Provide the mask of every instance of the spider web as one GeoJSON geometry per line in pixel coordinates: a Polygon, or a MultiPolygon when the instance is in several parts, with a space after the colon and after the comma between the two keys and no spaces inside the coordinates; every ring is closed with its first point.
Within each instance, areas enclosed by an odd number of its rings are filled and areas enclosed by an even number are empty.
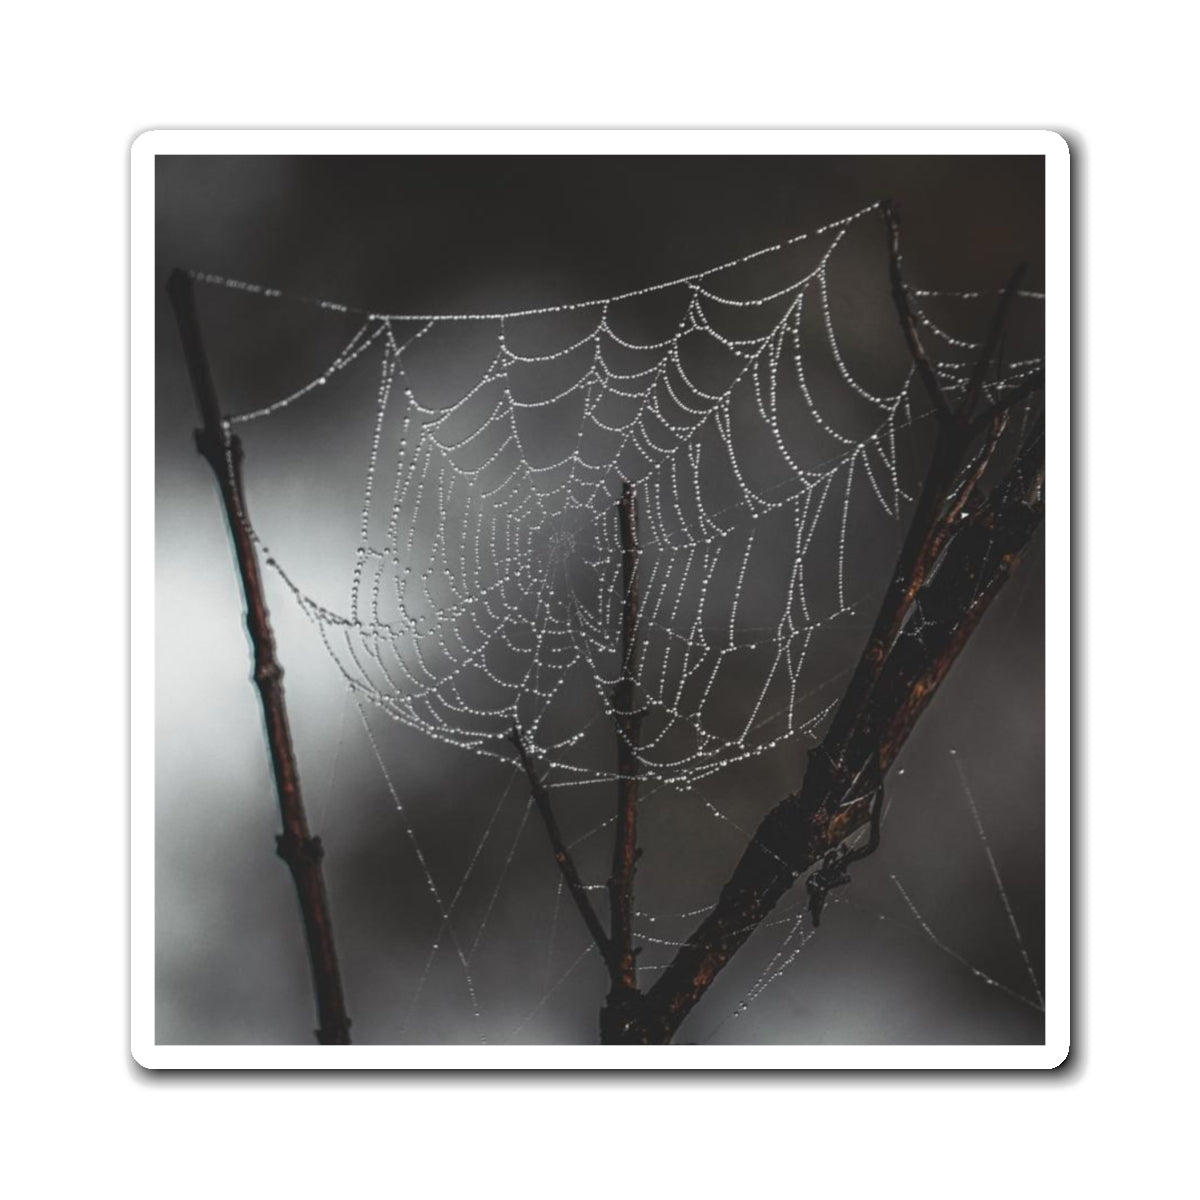
{"type": "MultiPolygon", "coordinates": [[[[838,268],[870,225],[870,254],[878,254],[873,205],[821,228],[689,276],[602,299],[498,313],[412,314],[369,312],[324,299],[305,302],[351,328],[348,340],[302,385],[230,416],[230,432],[277,431],[284,444],[316,408],[357,449],[360,477],[351,556],[343,557],[341,591],[312,583],[329,575],[274,552],[241,514],[266,563],[313,627],[348,692],[431,896],[437,915],[404,1021],[419,1004],[439,954],[454,956],[475,1019],[483,1015],[473,967],[529,818],[527,803],[511,841],[500,846],[500,810],[524,782],[514,768],[457,882],[449,887],[422,847],[376,725],[390,719],[459,750],[512,763],[507,738],[515,726],[557,792],[616,780],[614,690],[621,675],[622,553],[616,502],[625,483],[634,485],[638,540],[637,701],[644,714],[637,749],[643,804],[680,792],[746,843],[751,833],[704,789],[718,774],[801,740],[817,741],[872,610],[859,608],[880,590],[880,527],[897,531],[918,476],[925,411],[907,355],[867,356],[857,332],[864,296],[837,297],[838,268]],[[466,921],[465,903],[485,862],[492,881],[466,921]]],[[[950,331],[947,315],[962,317],[996,293],[910,291],[947,395],[965,388],[979,342],[950,331]]],[[[745,992],[735,1016],[785,973],[813,935],[797,900],[762,926],[782,940],[745,992]]],[[[662,970],[704,907],[638,913],[643,972],[662,970]]],[[[559,883],[548,933],[542,1000],[507,1036],[514,1039],[589,956],[586,946],[562,968],[559,883]]],[[[987,387],[994,399],[1041,367],[1039,356],[1010,361],[987,387]]],[[[196,272],[202,283],[272,300],[289,299],[281,291],[196,272]]],[[[586,819],[573,844],[583,851],[610,822],[586,819]]],[[[936,937],[897,880],[907,908],[935,945],[958,958],[936,937]]]]}

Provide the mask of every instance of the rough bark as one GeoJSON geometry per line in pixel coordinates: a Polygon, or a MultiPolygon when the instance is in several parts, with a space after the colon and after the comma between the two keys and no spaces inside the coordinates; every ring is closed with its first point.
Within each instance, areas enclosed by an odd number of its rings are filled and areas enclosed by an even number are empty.
{"type": "Polygon", "coordinates": [[[801,790],[778,803],[764,818],[714,907],[643,999],[628,1040],[650,1043],[670,1042],[683,1021],[733,955],[802,874],[871,818],[872,796],[993,599],[1026,550],[1042,519],[1040,492],[1044,447],[1040,427],[1027,441],[1001,483],[965,517],[946,544],[935,571],[917,593],[914,616],[897,635],[871,693],[847,722],[839,762],[825,744],[811,751],[801,790]]]}
{"type": "MultiPolygon", "coordinates": [[[[796,881],[877,814],[884,776],[994,598],[1029,545],[1041,521],[1044,442],[1040,420],[1024,440],[1007,471],[985,499],[980,486],[993,461],[1011,409],[1041,387],[1041,377],[1028,379],[1009,395],[995,394],[990,405],[984,381],[997,365],[1006,319],[1024,270],[1019,267],[1004,288],[960,405],[953,410],[922,345],[902,277],[897,214],[885,204],[893,300],[908,349],[933,406],[938,430],[925,481],[871,633],[822,744],[811,752],[800,790],[778,803],[763,819],[715,905],[646,994],[631,992],[617,1037],[601,1018],[603,1041],[667,1043],[725,965],[796,881]]],[[[877,825],[872,826],[872,850],[878,839],[877,825]]]]}

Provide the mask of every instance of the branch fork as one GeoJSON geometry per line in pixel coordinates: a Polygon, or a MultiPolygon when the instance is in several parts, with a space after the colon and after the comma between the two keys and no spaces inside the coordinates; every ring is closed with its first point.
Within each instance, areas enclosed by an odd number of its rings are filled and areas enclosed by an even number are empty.
{"type": "Polygon", "coordinates": [[[937,438],[909,529],[866,645],[822,743],[810,752],[800,791],[784,798],[763,819],[714,906],[646,993],[637,991],[631,932],[640,720],[634,687],[637,665],[637,547],[635,490],[626,483],[618,507],[624,582],[621,675],[613,694],[613,715],[618,728],[618,820],[609,890],[612,934],[606,935],[556,831],[547,795],[516,733],[514,738],[569,887],[608,965],[612,987],[601,1017],[601,1040],[607,1043],[666,1043],[751,932],[806,872],[811,917],[817,925],[829,889],[848,883],[847,866],[874,852],[879,845],[884,778],[914,726],[998,591],[1021,558],[1040,522],[1044,448],[1040,422],[1024,439],[1007,471],[985,497],[980,486],[1006,428],[1010,412],[1042,386],[1040,372],[988,403],[986,381],[991,370],[999,381],[1004,329],[1025,268],[1015,271],[1003,290],[960,404],[952,407],[922,342],[901,268],[898,218],[894,206],[884,203],[892,297],[910,355],[937,417],[937,438]],[[864,846],[851,850],[845,839],[869,823],[870,835],[864,846]]]}
{"type": "Polygon", "coordinates": [[[607,966],[610,977],[610,992],[601,1016],[601,1039],[605,1043],[628,1041],[631,1032],[639,1028],[643,997],[637,987],[636,961],[641,948],[633,946],[634,874],[642,852],[638,845],[636,824],[640,770],[639,753],[641,726],[647,710],[639,706],[636,681],[639,653],[637,565],[640,553],[637,537],[636,486],[625,482],[617,507],[622,556],[623,597],[621,619],[620,674],[612,695],[612,713],[617,733],[617,806],[611,870],[606,884],[610,911],[609,932],[606,933],[559,830],[545,783],[538,777],[519,727],[508,738],[515,746],[554,851],[554,856],[569,892],[607,966]]]}

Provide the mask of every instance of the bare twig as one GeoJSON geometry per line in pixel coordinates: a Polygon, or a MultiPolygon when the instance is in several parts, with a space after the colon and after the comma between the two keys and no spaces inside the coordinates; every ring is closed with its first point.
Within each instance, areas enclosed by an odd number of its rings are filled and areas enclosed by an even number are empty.
{"type": "Polygon", "coordinates": [[[1014,272],[1002,294],[969,384],[967,398],[956,412],[951,410],[938,384],[935,371],[921,343],[902,278],[898,216],[890,202],[884,202],[883,213],[887,229],[891,282],[897,314],[916,368],[937,406],[939,416],[938,433],[927,473],[898,561],[866,646],[837,711],[824,744],[829,760],[842,770],[849,733],[869,700],[892,644],[909,615],[918,592],[936,562],[992,456],[1004,427],[1002,413],[1040,387],[1040,377],[978,418],[971,417],[975,394],[982,391],[982,378],[988,364],[994,362],[1004,331],[1004,324],[1025,270],[1024,264],[1014,272]],[[969,479],[956,488],[954,484],[971,445],[990,421],[993,429],[969,479]]]}
{"type": "Polygon", "coordinates": [[[547,788],[538,776],[526,748],[520,729],[514,729],[508,737],[515,747],[530,784],[532,795],[551,842],[554,857],[571,896],[604,959],[615,979],[614,959],[611,942],[602,927],[564,840],[553,812],[547,788]]]}
{"type": "Polygon", "coordinates": [[[958,414],[959,418],[964,425],[969,425],[975,418],[975,410],[982,396],[984,381],[989,367],[995,359],[1011,305],[1026,271],[1026,264],[1022,263],[1013,272],[1000,297],[981,351],[968,382],[963,401],[958,414]]]}
{"type": "Polygon", "coordinates": [[[624,1041],[636,1024],[642,998],[637,989],[636,951],[632,944],[633,906],[633,881],[637,858],[637,813],[639,774],[638,752],[642,714],[638,709],[636,678],[639,658],[637,565],[640,551],[637,536],[636,489],[626,481],[617,507],[622,556],[623,587],[620,672],[612,699],[617,735],[617,808],[611,871],[607,886],[610,904],[610,933],[606,936],[557,826],[547,789],[535,772],[519,730],[514,729],[509,739],[518,751],[540,813],[549,834],[556,859],[571,896],[610,970],[611,989],[601,1016],[601,1039],[607,1043],[624,1041]]]}
{"type": "Polygon", "coordinates": [[[1037,372],[1014,387],[1010,393],[1001,397],[975,417],[969,428],[969,435],[972,439],[990,421],[1002,414],[1006,414],[1036,393],[1044,388],[1044,378],[1041,372],[1037,372]]]}
{"type": "Polygon", "coordinates": [[[938,381],[936,372],[921,341],[916,321],[903,280],[899,235],[899,216],[895,207],[889,199],[883,203],[882,209],[889,235],[889,271],[893,299],[909,351],[919,375],[940,420],[947,423],[951,418],[951,410],[938,381]]]}
{"type": "Polygon", "coordinates": [[[618,787],[616,827],[611,875],[609,885],[612,941],[617,973],[614,982],[618,987],[636,989],[636,962],[632,944],[633,882],[637,853],[638,750],[642,715],[637,711],[636,676],[638,665],[638,593],[637,568],[639,549],[637,537],[636,491],[632,484],[624,483],[618,507],[618,520],[622,551],[623,595],[621,637],[621,674],[612,698],[617,729],[618,787]]]}
{"type": "Polygon", "coordinates": [[[916,596],[941,551],[952,522],[945,509],[973,434],[951,410],[937,380],[936,373],[920,340],[902,276],[898,216],[890,201],[882,205],[887,232],[890,275],[896,312],[915,367],[933,401],[939,417],[935,444],[925,479],[890,582],[878,612],[867,643],[836,712],[824,744],[828,760],[842,770],[844,750],[853,727],[872,692],[894,640],[907,619],[916,596]]]}
{"type": "MultiPolygon", "coordinates": [[[[992,459],[1007,420],[1007,411],[1041,383],[1036,379],[977,419],[966,403],[952,413],[920,341],[900,272],[898,225],[892,206],[885,205],[894,300],[910,352],[938,413],[938,435],[914,515],[868,641],[822,745],[810,753],[801,790],[778,803],[764,819],[712,910],[648,991],[624,1040],[667,1042],[728,961],[800,875],[825,858],[865,822],[872,821],[871,850],[878,844],[879,798],[885,774],[1001,586],[1023,554],[1040,522],[1044,447],[1040,427],[1023,444],[1014,462],[986,499],[975,500],[981,478],[992,459]],[[967,478],[956,484],[973,441],[989,422],[990,432],[967,478]]],[[[1005,289],[968,388],[969,405],[982,390],[983,371],[994,357],[1021,274],[1016,272],[1005,289]]]]}
{"type": "Polygon", "coordinates": [[[277,852],[291,870],[301,909],[319,1017],[316,1039],[323,1044],[348,1044],[350,1022],[345,1007],[321,862],[323,852],[319,838],[310,835],[303,803],[278,662],[254,544],[249,531],[241,475],[242,450],[238,438],[231,436],[223,419],[200,334],[190,276],[177,269],[169,277],[168,290],[179,327],[184,354],[203,425],[196,433],[197,448],[213,471],[223,501],[246,606],[246,623],[254,655],[254,677],[260,696],[283,830],[277,838],[277,852]]]}
{"type": "Polygon", "coordinates": [[[941,567],[920,589],[921,628],[906,627],[896,639],[868,703],[859,713],[844,751],[844,762],[863,764],[852,773],[836,766],[823,746],[811,752],[801,790],[778,803],[763,819],[715,905],[645,996],[635,1032],[626,1039],[649,1043],[668,1042],[719,973],[801,875],[877,814],[878,786],[919,718],[1030,542],[1041,520],[1041,504],[1030,500],[1038,495],[1045,449],[1039,433],[1030,438],[1000,484],[948,544],[941,567]]]}

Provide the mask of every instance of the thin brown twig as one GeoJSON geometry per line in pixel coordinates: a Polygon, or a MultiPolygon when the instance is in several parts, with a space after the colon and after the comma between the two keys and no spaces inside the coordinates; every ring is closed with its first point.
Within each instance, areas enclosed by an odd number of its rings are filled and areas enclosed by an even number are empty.
{"type": "Polygon", "coordinates": [[[1043,374],[1039,372],[1017,385],[1009,395],[1003,395],[976,417],[969,427],[969,436],[973,438],[990,421],[1000,415],[1005,414],[1045,387],[1043,374]]]}
{"type": "Polygon", "coordinates": [[[878,679],[889,650],[943,544],[949,524],[944,510],[970,440],[960,421],[951,410],[918,334],[902,275],[898,216],[890,200],[881,206],[886,226],[890,276],[896,312],[917,372],[923,380],[938,413],[937,437],[926,475],[898,560],[866,645],[837,710],[824,743],[831,763],[840,767],[849,736],[878,679]]]}
{"type": "Polygon", "coordinates": [[[613,695],[614,714],[617,727],[618,793],[612,869],[609,882],[611,939],[616,970],[615,985],[627,989],[636,989],[636,957],[632,946],[633,882],[637,856],[637,813],[639,774],[638,750],[640,735],[641,714],[637,712],[636,675],[638,667],[638,592],[637,569],[639,553],[637,534],[636,493],[635,487],[626,481],[618,507],[619,532],[622,548],[623,595],[621,635],[621,674],[613,695]]]}
{"type": "Polygon", "coordinates": [[[996,308],[980,354],[968,382],[963,401],[959,409],[958,417],[965,426],[969,426],[975,419],[975,409],[983,395],[983,387],[988,368],[996,357],[1011,305],[1026,271],[1026,264],[1021,263],[1015,269],[1004,288],[996,308]]]}
{"type": "MultiPolygon", "coordinates": [[[[872,798],[897,754],[991,602],[1020,559],[1041,520],[1040,493],[1044,451],[1041,436],[1029,436],[1004,477],[969,515],[964,511],[999,442],[1014,396],[972,424],[962,407],[952,414],[918,338],[899,272],[898,227],[891,206],[885,204],[894,298],[912,356],[939,413],[938,437],[917,508],[871,634],[822,745],[811,753],[801,790],[777,804],[764,819],[713,908],[644,997],[632,1028],[623,1030],[623,1041],[667,1042],[738,948],[804,872],[872,818],[872,798]],[[955,490],[954,483],[975,436],[990,421],[992,429],[969,477],[955,490]],[[918,604],[923,618],[918,630],[905,620],[918,604]],[[855,782],[871,766],[870,787],[858,789],[855,782]],[[931,571],[941,555],[942,567],[931,571]]],[[[992,360],[1020,274],[1015,274],[993,321],[980,363],[992,360]]]]}
{"type": "Polygon", "coordinates": [[[837,772],[823,748],[812,751],[800,791],[781,800],[764,818],[713,907],[647,993],[628,1041],[667,1043],[728,962],[801,875],[871,819],[876,789],[992,601],[1021,558],[1041,520],[1040,506],[1027,502],[1041,476],[1044,449],[1041,437],[1031,438],[971,521],[950,541],[942,568],[921,587],[920,605],[931,621],[921,630],[904,629],[889,654],[871,701],[859,713],[846,757],[852,762],[873,765],[861,790],[847,798],[846,772],[837,772]]]}
{"type": "Polygon", "coordinates": [[[309,832],[282,685],[283,672],[278,661],[254,543],[247,522],[241,474],[242,450],[238,439],[230,435],[224,422],[200,333],[190,275],[177,269],[169,277],[168,292],[177,320],[188,370],[203,424],[196,434],[197,449],[213,471],[223,502],[246,606],[246,624],[253,650],[255,683],[259,691],[283,831],[277,838],[277,852],[291,872],[300,905],[318,1009],[317,1041],[323,1044],[349,1044],[351,1040],[321,863],[323,851],[320,839],[309,832]]]}
{"type": "Polygon", "coordinates": [[[889,234],[889,272],[893,299],[908,348],[918,373],[940,420],[947,423],[951,418],[951,409],[939,383],[936,372],[922,343],[903,279],[899,234],[899,215],[892,202],[886,199],[881,206],[889,234]]]}
{"type": "Polygon", "coordinates": [[[521,731],[515,727],[507,739],[515,746],[530,785],[534,801],[550,839],[554,857],[571,896],[615,980],[615,974],[612,944],[601,924],[578,872],[554,815],[548,790],[538,775],[530,758],[521,731]]]}

